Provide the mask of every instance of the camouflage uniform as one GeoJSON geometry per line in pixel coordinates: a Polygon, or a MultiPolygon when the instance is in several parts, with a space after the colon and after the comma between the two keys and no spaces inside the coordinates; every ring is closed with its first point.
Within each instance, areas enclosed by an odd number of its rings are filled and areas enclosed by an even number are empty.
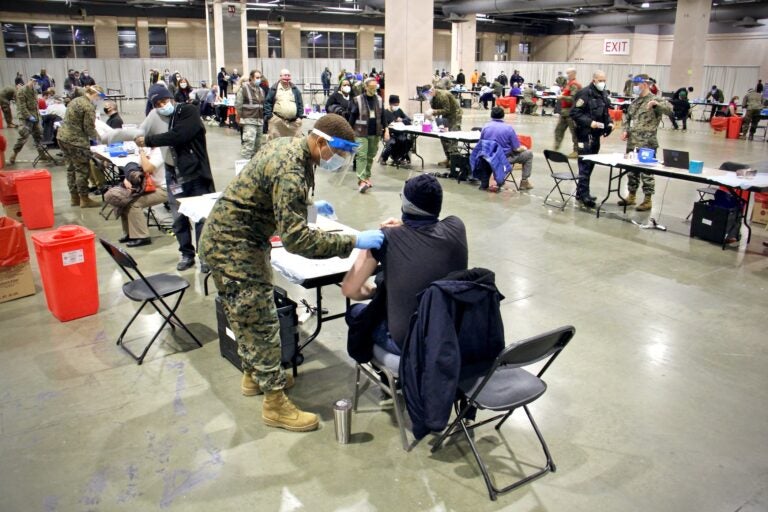
{"type": "MultiPolygon", "coordinates": [[[[40,148],[42,141],[42,132],[40,124],[40,115],[37,100],[37,95],[33,87],[26,85],[16,92],[17,115],[22,124],[19,130],[19,137],[13,148],[14,155],[19,153],[26,142],[30,134],[32,134],[36,147],[40,148]],[[31,117],[35,117],[34,123],[28,120],[31,117]]],[[[42,152],[38,151],[42,157],[42,152]]]]}
{"type": "Polygon", "coordinates": [[[57,140],[67,163],[67,184],[71,195],[87,196],[89,192],[88,182],[89,170],[89,164],[91,156],[90,145],[90,140],[99,140],[95,127],[95,108],[89,99],[84,95],[71,101],[68,106],[62,125],[58,131],[57,140]]]}
{"type": "Polygon", "coordinates": [[[562,92],[563,96],[560,101],[561,110],[559,119],[555,131],[555,150],[559,149],[563,140],[566,128],[570,131],[574,152],[578,152],[578,141],[576,135],[576,128],[572,118],[570,116],[570,112],[576,94],[581,90],[581,85],[575,80],[571,80],[565,87],[562,92]]]}
{"type": "Polygon", "coordinates": [[[536,92],[532,87],[527,87],[523,92],[523,96],[522,105],[523,109],[522,112],[534,115],[536,114],[537,106],[537,101],[536,92]]]}
{"type": "Polygon", "coordinates": [[[10,103],[10,101],[15,100],[16,91],[16,87],[4,87],[0,92],[0,107],[4,116],[7,127],[13,124],[13,118],[10,103]]]}
{"type": "Polygon", "coordinates": [[[264,96],[263,91],[260,86],[245,81],[237,93],[235,107],[237,113],[240,119],[240,124],[242,128],[241,158],[250,160],[253,156],[261,147],[261,137],[263,129],[263,122],[264,114],[263,110],[264,96]]]}
{"type": "Polygon", "coordinates": [[[352,252],[355,236],[331,234],[318,230],[310,230],[307,225],[308,190],[314,187],[314,171],[306,138],[278,138],[265,144],[238,176],[234,178],[212,209],[200,239],[198,252],[212,269],[213,277],[239,344],[238,349],[244,369],[266,391],[282,389],[285,385],[285,375],[281,366],[281,351],[278,319],[273,296],[270,237],[277,234],[288,252],[312,258],[346,257],[352,252]]]}
{"type": "MultiPolygon", "coordinates": [[[[448,91],[436,89],[430,103],[434,116],[441,115],[446,119],[449,131],[455,131],[460,130],[462,115],[462,111],[458,99],[448,91]]],[[[451,155],[459,153],[458,146],[458,142],[454,140],[441,139],[441,143],[447,159],[450,160],[451,155]]]]}
{"type": "Polygon", "coordinates": [[[761,118],[762,102],[762,94],[755,91],[751,91],[744,97],[743,102],[745,108],[745,112],[741,132],[742,135],[746,134],[749,129],[749,136],[753,138],[761,118]]]}
{"type": "Polygon", "coordinates": [[[565,76],[559,75],[555,80],[556,85],[558,85],[561,89],[565,87],[567,83],[567,79],[565,76]]]}
{"type": "MultiPolygon", "coordinates": [[[[666,100],[648,93],[646,96],[635,99],[631,104],[625,117],[625,130],[628,135],[626,149],[627,153],[641,147],[658,149],[657,130],[662,118],[672,112],[672,105],[666,100]],[[657,101],[658,105],[653,108],[648,108],[647,104],[653,100],[657,101]]],[[[631,171],[628,175],[628,189],[631,194],[635,193],[641,179],[643,192],[647,197],[655,192],[655,181],[652,175],[631,171]]]]}

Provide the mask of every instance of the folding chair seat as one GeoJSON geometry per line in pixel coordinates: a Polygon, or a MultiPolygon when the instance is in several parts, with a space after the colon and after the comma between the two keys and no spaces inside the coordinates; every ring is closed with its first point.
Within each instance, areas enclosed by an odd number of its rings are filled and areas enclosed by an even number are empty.
{"type": "Polygon", "coordinates": [[[134,358],[140,365],[152,345],[166,325],[170,325],[171,329],[175,331],[176,326],[180,327],[202,348],[201,343],[182,321],[178,317],[176,313],[186,290],[189,286],[189,282],[185,279],[174,274],[156,274],[148,276],[144,276],[139,269],[137,263],[124,249],[117,247],[104,239],[100,239],[101,244],[129,279],[122,287],[124,295],[133,301],[142,303],[121,333],[116,344],[120,346],[134,358]],[[125,345],[124,337],[129,328],[148,303],[162,316],[164,320],[141,353],[137,355],[125,345]],[[177,298],[172,307],[164,300],[177,294],[177,298]],[[136,277],[131,273],[129,269],[136,273],[136,277]]]}
{"type": "MultiPolygon", "coordinates": [[[[750,167],[749,165],[728,161],[721,163],[719,170],[734,172],[741,169],[745,169],[750,167]]],[[[699,196],[698,201],[704,200],[706,196],[714,196],[719,187],[710,185],[706,187],[697,188],[696,190],[699,196]]],[[[693,208],[686,217],[685,220],[689,219],[693,212],[693,208]]]]}
{"type": "Polygon", "coordinates": [[[448,437],[461,432],[469,445],[483,476],[491,500],[496,500],[497,495],[509,492],[549,472],[555,472],[556,468],[546,443],[527,405],[542,397],[548,387],[542,376],[576,333],[573,326],[565,326],[505,347],[487,371],[482,368],[463,368],[454,407],[456,418],[437,440],[432,449],[433,453],[440,449],[448,437]],[[515,410],[522,406],[546,456],[546,465],[538,471],[502,488],[498,488],[478,450],[469,431],[501,418],[494,428],[498,431],[515,410]],[[501,413],[487,419],[470,424],[467,418],[477,410],[488,410],[501,413]],[[541,361],[545,361],[540,371],[534,374],[523,368],[541,361]]]}
{"type": "Polygon", "coordinates": [[[545,198],[543,204],[559,208],[563,210],[571,198],[575,197],[576,191],[577,177],[574,173],[567,156],[556,151],[550,150],[544,150],[544,156],[555,184],[545,198]],[[564,194],[559,184],[564,182],[573,182],[574,188],[570,194],[564,194]],[[548,202],[550,195],[557,189],[561,199],[561,204],[552,203],[548,202]],[[567,166],[567,171],[556,171],[552,164],[554,162],[561,169],[567,166]]]}
{"type": "Polygon", "coordinates": [[[94,177],[94,181],[101,181],[103,184],[101,191],[102,199],[106,191],[109,187],[116,186],[120,184],[123,178],[120,169],[109,159],[99,154],[93,153],[91,159],[91,160],[94,165],[94,172],[101,176],[94,177]]]}
{"type": "Polygon", "coordinates": [[[366,363],[358,363],[356,366],[355,391],[353,399],[353,411],[357,412],[360,395],[373,383],[392,399],[395,417],[399,430],[404,451],[409,451],[410,447],[405,428],[405,411],[399,377],[400,356],[388,352],[374,344],[372,360],[366,363]],[[365,377],[365,381],[361,382],[361,376],[365,377]]]}

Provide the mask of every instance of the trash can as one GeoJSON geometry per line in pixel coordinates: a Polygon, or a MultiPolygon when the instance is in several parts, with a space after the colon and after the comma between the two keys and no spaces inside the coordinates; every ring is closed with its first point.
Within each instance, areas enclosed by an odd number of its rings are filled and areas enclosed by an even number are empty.
{"type": "Polygon", "coordinates": [[[0,202],[5,206],[12,204],[18,204],[19,200],[15,182],[15,177],[22,171],[0,171],[0,202]]]}
{"type": "Polygon", "coordinates": [[[24,224],[29,229],[51,228],[54,224],[53,200],[50,173],[46,170],[31,170],[18,173],[15,177],[16,187],[24,224]]]}
{"type": "Polygon", "coordinates": [[[726,119],[728,119],[726,134],[726,139],[738,139],[740,134],[743,120],[743,118],[738,116],[732,116],[726,119]]]}
{"type": "Polygon", "coordinates": [[[63,322],[91,315],[97,313],[99,305],[98,283],[96,267],[95,242],[95,234],[86,228],[75,225],[64,225],[55,230],[32,234],[40,273],[48,307],[55,317],[63,322]]]}

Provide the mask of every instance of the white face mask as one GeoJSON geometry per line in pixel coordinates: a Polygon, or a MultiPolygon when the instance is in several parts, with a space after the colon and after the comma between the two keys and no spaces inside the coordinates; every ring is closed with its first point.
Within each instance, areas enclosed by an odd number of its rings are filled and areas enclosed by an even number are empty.
{"type": "Polygon", "coordinates": [[[331,151],[332,155],[330,159],[324,159],[322,156],[322,148],[321,153],[319,164],[318,164],[320,168],[326,171],[333,172],[340,170],[344,165],[346,163],[346,159],[335,153],[336,152],[331,151]]]}
{"type": "Polygon", "coordinates": [[[633,94],[638,95],[640,94],[641,90],[640,86],[636,85],[635,87],[634,85],[632,89],[633,93],[633,94]]]}
{"type": "Polygon", "coordinates": [[[342,86],[341,91],[346,94],[347,94],[351,91],[351,87],[349,86],[342,86]]]}
{"type": "Polygon", "coordinates": [[[599,82],[595,82],[595,84],[596,88],[600,91],[604,91],[606,86],[606,82],[602,81],[597,81],[599,82]]]}
{"type": "Polygon", "coordinates": [[[181,83],[180,86],[182,89],[186,89],[188,86],[188,84],[186,83],[181,83]]]}

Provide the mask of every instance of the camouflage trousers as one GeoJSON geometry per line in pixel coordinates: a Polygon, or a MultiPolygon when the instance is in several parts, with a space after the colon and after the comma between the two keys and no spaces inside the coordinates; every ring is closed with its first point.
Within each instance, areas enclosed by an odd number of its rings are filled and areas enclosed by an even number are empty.
{"type": "Polygon", "coordinates": [[[19,153],[28,139],[30,134],[32,135],[36,147],[40,146],[42,142],[42,131],[39,123],[31,123],[27,121],[24,121],[19,130],[19,137],[13,148],[14,153],[19,153]]]}
{"type": "Polygon", "coordinates": [[[91,152],[89,148],[85,148],[69,144],[59,140],[58,143],[67,164],[67,183],[70,194],[76,194],[82,196],[87,196],[89,192],[89,187],[88,182],[90,171],[90,162],[91,152]]]}
{"type": "MultiPolygon", "coordinates": [[[[642,190],[644,194],[649,196],[654,194],[655,190],[655,179],[653,175],[637,172],[629,172],[627,176],[628,182],[628,190],[630,194],[635,194],[640,185],[642,181],[642,190]]],[[[631,152],[635,147],[648,147],[658,151],[658,147],[648,144],[644,146],[641,143],[639,146],[628,142],[626,148],[627,153],[631,152]]]]}
{"type": "MultiPolygon", "coordinates": [[[[450,166],[450,160],[452,155],[460,154],[458,143],[456,140],[452,140],[444,138],[441,138],[440,140],[445,156],[448,161],[450,166]]],[[[448,127],[449,131],[456,131],[460,130],[460,126],[450,125],[448,127]]]]}
{"type": "Polygon", "coordinates": [[[379,142],[380,138],[377,136],[369,136],[365,137],[356,137],[356,142],[360,144],[360,146],[355,156],[356,173],[359,181],[368,180],[371,176],[371,170],[373,161],[378,150],[379,142]]]}
{"type": "Polygon", "coordinates": [[[274,290],[271,283],[259,282],[242,282],[229,279],[214,268],[212,275],[237,342],[243,370],[247,374],[265,391],[284,389],[286,382],[285,374],[281,364],[281,346],[279,322],[274,297],[274,290]]]}
{"type": "Polygon", "coordinates": [[[250,160],[258,151],[260,149],[263,126],[262,124],[241,124],[242,128],[241,157],[244,159],[250,160]]]}
{"type": "Polygon", "coordinates": [[[566,110],[562,110],[557,124],[555,130],[555,150],[559,150],[563,140],[566,129],[570,131],[573,147],[573,151],[578,151],[578,143],[574,121],[570,118],[570,109],[566,110]]]}

